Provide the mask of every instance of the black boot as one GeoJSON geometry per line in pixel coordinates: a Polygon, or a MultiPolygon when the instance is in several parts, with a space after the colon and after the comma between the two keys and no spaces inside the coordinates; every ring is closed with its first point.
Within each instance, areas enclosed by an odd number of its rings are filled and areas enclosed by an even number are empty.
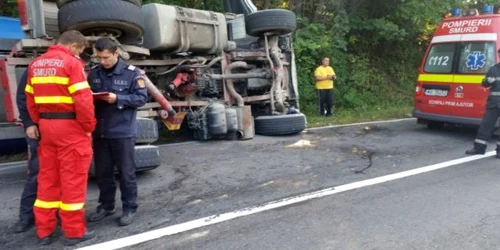
{"type": "Polygon", "coordinates": [[[466,153],[468,155],[484,154],[485,154],[485,150],[480,150],[476,148],[471,148],[473,149],[466,150],[465,154],[466,153]]]}
{"type": "Polygon", "coordinates": [[[115,209],[109,210],[103,209],[105,208],[98,207],[96,212],[93,213],[89,216],[88,221],[91,222],[95,222],[101,220],[106,217],[111,215],[115,213],[116,211],[115,209]]]}
{"type": "Polygon", "coordinates": [[[472,149],[467,150],[465,153],[468,155],[485,154],[486,149],[487,145],[475,142],[474,144],[474,148],[472,149]]]}
{"type": "Polygon", "coordinates": [[[72,246],[84,241],[89,240],[95,237],[96,234],[95,231],[89,231],[88,228],[84,235],[80,238],[66,238],[65,246],[72,246]]]}
{"type": "Polygon", "coordinates": [[[135,212],[127,211],[128,212],[124,212],[122,216],[120,217],[119,222],[119,226],[126,226],[132,223],[134,219],[135,215],[135,212]]]}
{"type": "Polygon", "coordinates": [[[33,221],[25,220],[19,220],[14,227],[14,232],[17,233],[21,233],[26,231],[33,227],[34,225],[33,221]]]}
{"type": "Polygon", "coordinates": [[[39,244],[45,246],[49,245],[56,241],[57,239],[55,235],[54,234],[54,233],[50,235],[39,240],[39,244]]]}

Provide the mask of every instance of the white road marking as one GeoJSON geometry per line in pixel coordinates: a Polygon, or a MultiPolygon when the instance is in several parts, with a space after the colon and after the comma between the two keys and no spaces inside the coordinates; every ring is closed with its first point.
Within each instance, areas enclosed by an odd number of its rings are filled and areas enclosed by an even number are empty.
{"type": "Polygon", "coordinates": [[[491,151],[483,155],[475,155],[444,162],[415,169],[374,178],[334,187],[328,188],[313,192],[307,193],[270,202],[258,206],[248,207],[234,211],[210,216],[175,225],[170,226],[142,233],[81,248],[78,250],[98,250],[105,249],[109,250],[122,248],[176,234],[227,221],[237,218],[246,216],[278,208],[306,201],[360,188],[378,184],[412,176],[465,163],[481,159],[495,155],[497,151],[491,151]]]}
{"type": "Polygon", "coordinates": [[[378,124],[390,123],[399,122],[403,121],[416,120],[416,118],[406,118],[402,119],[394,119],[390,120],[374,121],[368,122],[354,123],[337,125],[333,125],[320,127],[308,128],[305,130],[316,130],[332,128],[344,127],[353,126],[363,125],[378,124]]]}

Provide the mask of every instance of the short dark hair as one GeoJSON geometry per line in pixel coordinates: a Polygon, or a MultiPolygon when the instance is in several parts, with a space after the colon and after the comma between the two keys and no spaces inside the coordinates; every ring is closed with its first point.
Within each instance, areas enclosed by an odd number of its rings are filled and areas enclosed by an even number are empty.
{"type": "Polygon", "coordinates": [[[100,52],[107,50],[112,53],[116,52],[118,48],[117,49],[117,44],[111,38],[103,37],[97,40],[95,44],[95,49],[100,52]]]}
{"type": "Polygon", "coordinates": [[[75,43],[80,47],[88,47],[88,43],[86,39],[83,34],[78,31],[74,30],[70,30],[62,33],[60,37],[57,39],[57,43],[60,44],[65,45],[69,45],[73,43],[75,43]]]}

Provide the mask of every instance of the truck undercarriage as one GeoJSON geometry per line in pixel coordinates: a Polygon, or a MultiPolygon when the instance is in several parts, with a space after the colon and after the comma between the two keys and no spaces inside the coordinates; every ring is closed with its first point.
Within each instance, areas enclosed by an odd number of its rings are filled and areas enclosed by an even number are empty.
{"type": "MultiPolygon", "coordinates": [[[[193,130],[195,139],[202,140],[215,139],[252,139],[255,133],[266,135],[282,135],[300,133],[306,126],[305,116],[298,111],[298,93],[291,33],[296,29],[296,18],[293,12],[281,9],[258,11],[250,1],[224,1],[225,9],[236,13],[220,13],[160,4],[143,4],[140,0],[27,0],[18,2],[21,22],[26,36],[15,45],[11,52],[0,60],[0,67],[3,71],[4,101],[7,105],[5,121],[12,122],[18,117],[15,99],[17,80],[32,59],[43,52],[55,42],[60,32],[73,29],[82,32],[91,44],[101,37],[112,37],[119,45],[120,55],[126,62],[142,69],[150,80],[147,85],[151,100],[139,109],[138,116],[162,121],[171,130],[179,129],[181,124],[193,130]]],[[[88,48],[82,56],[88,69],[97,63],[92,48],[88,48]]]]}

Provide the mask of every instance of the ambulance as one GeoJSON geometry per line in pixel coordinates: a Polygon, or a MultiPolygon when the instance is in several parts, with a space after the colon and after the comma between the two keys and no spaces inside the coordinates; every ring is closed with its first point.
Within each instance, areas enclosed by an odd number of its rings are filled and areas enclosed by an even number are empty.
{"type": "Polygon", "coordinates": [[[430,128],[438,128],[446,124],[480,125],[484,113],[489,90],[481,85],[482,80],[489,69],[498,62],[497,50],[500,46],[499,40],[500,28],[500,10],[495,13],[492,5],[485,5],[481,12],[476,9],[455,9],[439,24],[427,49],[420,66],[415,90],[413,115],[419,124],[426,124],[430,128]]]}

